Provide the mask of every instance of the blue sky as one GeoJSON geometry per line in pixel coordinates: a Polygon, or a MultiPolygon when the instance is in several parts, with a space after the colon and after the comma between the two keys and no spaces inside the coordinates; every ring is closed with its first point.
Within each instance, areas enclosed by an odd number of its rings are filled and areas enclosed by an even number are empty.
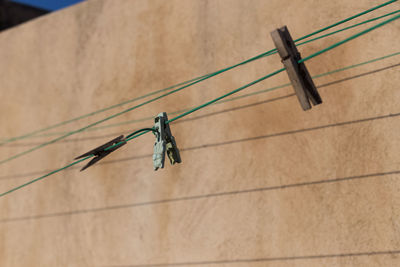
{"type": "Polygon", "coordinates": [[[84,1],[82,0],[12,0],[12,1],[30,5],[36,7],[44,9],[53,11],[72,5],[84,1]]]}

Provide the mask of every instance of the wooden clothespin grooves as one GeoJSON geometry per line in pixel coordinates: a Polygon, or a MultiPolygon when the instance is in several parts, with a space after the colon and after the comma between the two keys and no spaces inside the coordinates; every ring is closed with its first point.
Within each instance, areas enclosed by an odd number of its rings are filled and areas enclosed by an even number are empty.
{"type": "Polygon", "coordinates": [[[168,118],[166,112],[161,112],[155,119],[155,123],[154,128],[156,131],[154,133],[156,137],[156,141],[154,145],[153,164],[154,170],[158,170],[160,168],[164,168],[165,157],[165,153],[166,153],[172,165],[176,163],[181,163],[181,159],[180,155],[179,150],[176,144],[175,139],[172,135],[168,122],[167,124],[168,118]]]}
{"type": "Polygon", "coordinates": [[[314,106],[322,103],[322,100],[305,65],[304,63],[298,63],[299,60],[301,60],[301,56],[297,49],[295,44],[286,26],[283,27],[275,30],[276,31],[271,32],[271,36],[288,74],[289,78],[301,105],[304,111],[312,108],[311,107],[310,100],[314,106]]]}
{"type": "Polygon", "coordinates": [[[93,155],[96,156],[79,171],[82,171],[89,167],[108,155],[109,154],[114,151],[126,144],[125,137],[122,135],[86,153],[81,155],[81,156],[75,158],[75,160],[81,158],[87,157],[88,156],[93,155]],[[113,146],[113,145],[117,145],[113,147],[109,149],[106,148],[113,146]]]}

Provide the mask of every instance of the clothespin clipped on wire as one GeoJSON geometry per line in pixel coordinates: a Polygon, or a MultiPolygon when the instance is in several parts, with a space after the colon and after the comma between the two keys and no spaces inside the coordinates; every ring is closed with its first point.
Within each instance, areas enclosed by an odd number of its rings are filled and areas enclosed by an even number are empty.
{"type": "Polygon", "coordinates": [[[310,99],[314,106],[315,105],[321,104],[322,100],[305,65],[304,63],[298,63],[299,60],[301,60],[301,56],[297,49],[295,44],[286,26],[272,31],[271,36],[288,74],[290,80],[303,110],[311,109],[310,99]]]}
{"type": "Polygon", "coordinates": [[[154,145],[153,164],[155,172],[160,168],[164,168],[165,157],[165,153],[166,153],[172,165],[176,163],[181,163],[181,159],[180,155],[179,150],[176,144],[175,139],[172,135],[168,122],[167,124],[168,119],[166,111],[161,113],[160,112],[156,118],[155,116],[155,124],[153,129],[157,131],[152,132],[156,135],[156,141],[154,145]]]}
{"type": "Polygon", "coordinates": [[[122,135],[86,153],[81,155],[81,156],[75,158],[75,160],[81,158],[88,157],[86,156],[94,155],[94,157],[88,164],[83,167],[80,171],[82,171],[94,164],[103,158],[119,148],[126,144],[127,140],[129,140],[130,137],[134,136],[139,133],[145,131],[153,131],[153,132],[157,131],[152,128],[144,128],[139,130],[138,130],[130,134],[125,137],[122,135]]]}
{"type": "Polygon", "coordinates": [[[181,157],[174,138],[171,133],[170,128],[168,123],[166,123],[168,120],[166,112],[161,112],[155,119],[155,126],[152,128],[144,128],[136,131],[132,133],[125,137],[122,135],[90,151],[75,158],[75,160],[78,159],[93,155],[94,157],[88,164],[84,166],[81,170],[82,171],[91,166],[114,151],[126,144],[127,140],[139,133],[145,131],[152,131],[156,137],[156,141],[154,145],[154,150],[153,159],[154,171],[164,167],[165,153],[166,153],[172,165],[176,163],[181,163],[181,157]]]}
{"type": "Polygon", "coordinates": [[[126,141],[123,135],[120,136],[84,154],[75,158],[75,160],[81,158],[87,157],[88,156],[93,155],[96,156],[79,171],[82,171],[94,164],[112,152],[116,150],[126,144],[126,141]],[[109,149],[106,149],[110,147],[113,147],[109,149]]]}

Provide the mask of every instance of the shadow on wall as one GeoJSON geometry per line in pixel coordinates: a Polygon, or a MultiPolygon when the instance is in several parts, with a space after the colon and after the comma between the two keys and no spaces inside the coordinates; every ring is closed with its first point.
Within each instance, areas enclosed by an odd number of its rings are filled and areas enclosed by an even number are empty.
{"type": "Polygon", "coordinates": [[[143,206],[149,206],[170,203],[212,198],[236,195],[279,190],[284,190],[293,188],[313,186],[316,185],[338,183],[348,182],[354,180],[369,179],[377,177],[383,178],[388,176],[400,174],[400,170],[386,172],[374,173],[353,176],[334,178],[326,178],[307,182],[287,184],[266,187],[262,187],[242,190],[219,192],[200,195],[185,196],[167,199],[155,200],[109,206],[85,209],[66,211],[35,215],[0,219],[0,223],[11,223],[57,217],[70,216],[81,214],[104,212],[123,209],[130,209],[143,206]]]}
{"type": "MultiPolygon", "coordinates": [[[[400,117],[400,113],[393,113],[395,114],[390,114],[356,120],[324,125],[308,128],[299,129],[290,131],[281,132],[265,135],[244,138],[216,143],[204,144],[191,147],[181,148],[180,151],[183,152],[220,146],[263,139],[271,138],[275,137],[295,134],[305,132],[323,129],[327,128],[336,127],[371,121],[386,119],[391,118],[396,118],[400,117]]],[[[24,178],[32,176],[41,175],[54,171],[49,169],[50,170],[45,170],[27,173],[17,174],[12,175],[0,176],[0,180],[14,179],[19,178],[24,178]]],[[[114,164],[120,162],[128,161],[137,160],[145,158],[151,158],[153,154],[144,154],[146,155],[141,155],[100,162],[96,166],[107,164],[114,164]]],[[[78,166],[73,166],[63,171],[69,171],[74,170],[82,168],[78,166]]]]}
{"type": "MultiPolygon", "coordinates": [[[[305,132],[313,131],[327,128],[336,127],[366,122],[400,117],[400,113],[395,113],[393,114],[389,114],[354,120],[330,124],[315,126],[316,127],[305,128],[288,131],[256,136],[243,138],[242,139],[232,140],[207,144],[201,144],[196,146],[181,148],[181,152],[203,149],[238,143],[289,135],[305,132]]],[[[186,121],[190,121],[212,116],[228,112],[235,111],[260,105],[266,104],[271,102],[278,101],[292,97],[296,97],[294,93],[286,95],[236,107],[222,110],[205,114],[175,122],[176,123],[183,123],[186,121]]],[[[349,77],[341,79],[317,86],[319,88],[327,87],[339,83],[362,77],[400,66],[400,63],[377,69],[349,77]]],[[[37,175],[43,175],[54,170],[42,170],[33,172],[1,176],[0,175],[0,180],[20,178],[24,178],[37,175]]],[[[148,154],[144,155],[140,155],[101,162],[96,165],[110,164],[146,158],[151,158],[153,154],[148,154]]],[[[60,141],[59,143],[83,141],[106,138],[130,132],[121,132],[99,136],[96,136],[84,138],[70,139],[60,141]]],[[[26,146],[39,145],[42,143],[25,143],[21,144],[17,144],[16,146],[26,146]]],[[[79,166],[73,166],[64,171],[79,169],[79,166]]],[[[8,146],[15,146],[12,144],[8,146]]]]}
{"type": "MultiPolygon", "coordinates": [[[[400,174],[400,170],[393,170],[384,172],[363,174],[354,176],[342,177],[332,177],[306,182],[280,185],[242,190],[210,193],[211,194],[186,196],[174,198],[124,204],[119,205],[58,212],[46,214],[41,214],[30,216],[0,219],[0,223],[7,223],[56,217],[97,212],[103,212],[113,210],[131,208],[142,206],[154,205],[173,202],[188,201],[200,199],[219,197],[230,195],[245,194],[263,191],[283,190],[293,188],[352,181],[353,180],[367,179],[375,177],[380,177],[400,174]]],[[[390,114],[361,119],[300,129],[289,131],[251,137],[209,144],[204,144],[192,147],[182,148],[180,152],[184,152],[231,144],[275,137],[284,135],[288,135],[317,130],[332,127],[337,127],[370,121],[394,118],[400,117],[400,112],[394,114],[390,114]]],[[[370,252],[350,254],[339,254],[325,255],[305,256],[282,258],[277,258],[255,259],[232,261],[212,262],[180,263],[154,265],[150,266],[171,266],[191,265],[214,264],[224,263],[265,261],[292,260],[322,258],[357,256],[365,256],[385,254],[400,254],[400,251],[389,251],[385,252],[370,252]]],[[[289,95],[283,96],[238,107],[208,114],[188,119],[186,121],[214,115],[225,112],[236,110],[270,102],[284,99],[288,97],[294,97],[294,93],[289,95]]],[[[395,67],[400,65],[400,64],[390,66],[342,79],[318,86],[318,88],[324,87],[368,75],[395,67]]],[[[101,162],[97,165],[110,164],[125,161],[130,161],[153,156],[149,154],[147,155],[142,155],[101,162]]],[[[0,177],[2,179],[22,178],[48,172],[51,170],[43,170],[38,172],[27,173],[0,177]]],[[[132,265],[133,267],[140,266],[149,266],[151,265],[132,265]]],[[[81,168],[77,166],[69,169],[70,170],[81,168]]]]}
{"type": "Polygon", "coordinates": [[[205,261],[195,262],[167,263],[161,264],[155,264],[133,265],[122,265],[102,266],[105,267],[159,267],[188,266],[198,265],[223,264],[248,263],[263,262],[282,261],[307,260],[333,258],[354,257],[367,256],[390,255],[394,257],[400,255],[400,250],[390,250],[386,251],[380,251],[358,252],[354,253],[332,254],[311,255],[301,256],[280,257],[270,258],[260,258],[250,259],[228,260],[205,261]]]}
{"type": "MultiPolygon", "coordinates": [[[[182,123],[209,117],[214,116],[225,113],[239,110],[269,103],[286,99],[291,97],[295,97],[294,93],[289,94],[273,98],[244,105],[236,107],[208,113],[203,115],[196,116],[184,119],[174,122],[174,123],[182,123]]],[[[381,68],[366,72],[356,75],[334,81],[325,84],[317,85],[318,89],[359,78],[377,73],[383,71],[391,69],[400,66],[400,62],[396,64],[381,68]]],[[[132,132],[132,130],[128,131],[120,132],[110,134],[87,137],[79,138],[71,138],[58,141],[57,143],[79,142],[83,141],[87,141],[95,139],[101,139],[105,138],[114,137],[123,134],[128,134],[132,132]]],[[[24,143],[18,143],[4,144],[4,146],[14,147],[35,146],[40,145],[44,142],[29,142],[24,143]]],[[[335,126],[339,126],[340,125],[320,126],[314,129],[318,129],[335,126]]],[[[309,130],[313,129],[302,129],[293,132],[300,132],[309,130]]],[[[282,133],[280,134],[275,134],[272,136],[285,135],[289,133],[282,133]]],[[[366,120],[377,119],[381,119],[381,117],[377,117],[373,118],[366,119],[366,120]]],[[[351,121],[351,123],[361,122],[365,120],[358,121],[351,121]]],[[[0,175],[0,180],[5,177],[0,175]]],[[[392,113],[391,116],[397,115],[392,113]]],[[[345,122],[344,125],[349,123],[345,122]]],[[[190,151],[190,148],[186,149],[190,151]]],[[[386,116],[382,116],[385,118],[386,116]]]]}

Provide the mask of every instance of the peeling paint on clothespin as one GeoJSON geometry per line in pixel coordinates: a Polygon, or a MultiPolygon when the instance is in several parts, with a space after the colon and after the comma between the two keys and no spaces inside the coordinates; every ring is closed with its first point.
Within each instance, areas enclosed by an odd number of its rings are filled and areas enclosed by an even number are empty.
{"type": "Polygon", "coordinates": [[[168,122],[167,124],[168,118],[166,112],[162,112],[155,118],[155,122],[154,129],[158,132],[154,133],[156,137],[156,141],[154,145],[153,162],[154,170],[158,170],[160,168],[164,168],[165,156],[166,152],[172,166],[174,163],[181,163],[181,159],[180,155],[179,150],[176,144],[175,139],[172,135],[168,122]]]}
{"type": "Polygon", "coordinates": [[[301,60],[301,56],[297,49],[295,44],[286,26],[283,27],[275,30],[276,31],[271,32],[271,36],[288,74],[289,78],[301,105],[304,111],[305,110],[311,109],[310,101],[315,105],[321,104],[322,100],[305,65],[304,62],[298,63],[299,60],[301,60]]]}

